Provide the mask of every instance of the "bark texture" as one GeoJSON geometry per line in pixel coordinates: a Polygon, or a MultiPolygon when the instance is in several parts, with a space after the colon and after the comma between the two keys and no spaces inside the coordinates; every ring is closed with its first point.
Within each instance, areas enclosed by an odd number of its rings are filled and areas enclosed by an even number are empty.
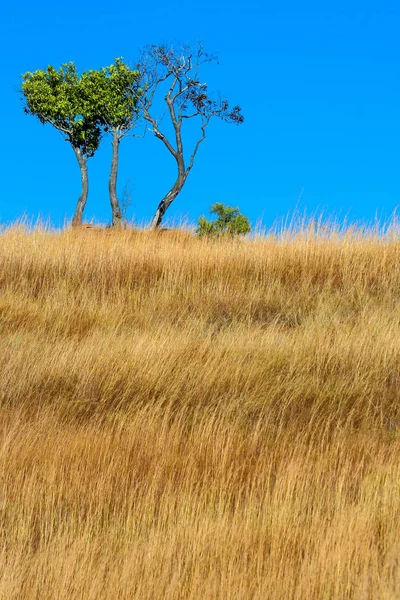
{"type": "Polygon", "coordinates": [[[81,193],[78,199],[75,211],[72,222],[72,226],[74,227],[82,225],[83,214],[86,204],[88,196],[89,187],[88,186],[88,176],[87,159],[83,158],[81,152],[79,148],[73,148],[76,157],[79,165],[81,177],[81,193]]]}
{"type": "Polygon", "coordinates": [[[158,228],[161,224],[166,211],[181,191],[185,183],[189,173],[193,165],[194,155],[192,158],[188,167],[185,166],[184,154],[181,131],[182,122],[182,118],[177,116],[174,105],[174,99],[171,95],[178,80],[175,80],[165,98],[169,111],[175,134],[176,150],[174,148],[158,128],[154,120],[148,118],[148,112],[145,111],[145,117],[152,122],[154,128],[154,132],[157,137],[162,140],[165,145],[176,161],[177,169],[177,177],[173,186],[160,202],[152,220],[152,229],[158,228]]]}
{"type": "Polygon", "coordinates": [[[117,132],[113,132],[112,147],[112,158],[110,175],[109,180],[109,193],[110,201],[112,212],[112,226],[117,226],[121,224],[122,218],[122,213],[117,196],[116,189],[118,172],[119,150],[120,139],[117,132]]]}
{"type": "Polygon", "coordinates": [[[184,170],[183,172],[178,172],[178,176],[172,188],[164,197],[160,202],[154,215],[151,226],[153,228],[159,228],[162,222],[163,217],[171,204],[179,194],[183,187],[187,177],[187,175],[184,170]]]}

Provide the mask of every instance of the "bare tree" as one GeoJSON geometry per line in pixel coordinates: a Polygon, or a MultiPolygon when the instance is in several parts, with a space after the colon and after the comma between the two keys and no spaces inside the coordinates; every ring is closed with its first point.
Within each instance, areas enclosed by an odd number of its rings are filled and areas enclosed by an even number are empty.
{"type": "Polygon", "coordinates": [[[230,107],[226,99],[209,94],[206,83],[201,83],[199,79],[201,65],[217,60],[216,56],[206,52],[201,43],[194,46],[182,45],[176,47],[164,45],[154,45],[146,47],[143,52],[137,69],[141,72],[143,94],[139,100],[144,119],[151,124],[154,135],[162,141],[175,160],[177,168],[177,177],[172,187],[159,203],[152,221],[152,228],[159,227],[168,208],[181,191],[193,166],[199,147],[206,137],[206,130],[212,118],[217,117],[227,122],[241,124],[244,119],[239,106],[230,107]],[[175,139],[171,142],[160,129],[160,122],[154,115],[154,103],[156,92],[164,84],[168,87],[164,98],[166,105],[166,112],[172,123],[175,139]],[[196,118],[199,122],[199,136],[186,163],[182,137],[182,125],[184,120],[196,118]]]}

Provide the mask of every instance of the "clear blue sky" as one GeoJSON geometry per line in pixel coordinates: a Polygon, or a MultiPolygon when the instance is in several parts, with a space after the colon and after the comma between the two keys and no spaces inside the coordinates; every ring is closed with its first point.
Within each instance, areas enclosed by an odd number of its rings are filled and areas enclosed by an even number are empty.
{"type": "MultiPolygon", "coordinates": [[[[184,190],[167,213],[175,219],[185,215],[193,222],[215,201],[236,205],[254,222],[262,216],[266,226],[297,208],[370,221],[377,215],[385,220],[400,203],[400,3],[396,0],[338,0],[327,2],[312,0],[272,2],[261,0],[203,0],[136,2],[28,2],[7,2],[2,10],[0,29],[3,61],[0,83],[2,118],[0,223],[12,221],[26,214],[33,218],[40,214],[57,226],[72,215],[80,188],[79,170],[72,150],[59,133],[23,113],[17,90],[23,72],[74,60],[80,70],[108,65],[119,55],[134,65],[141,47],[149,43],[202,40],[209,49],[219,54],[220,64],[206,73],[209,85],[243,108],[245,123],[240,127],[213,121],[184,190]]],[[[159,200],[173,182],[175,165],[160,141],[150,135],[144,140],[122,140],[119,190],[129,181],[133,200],[127,216],[149,221],[159,200]]],[[[111,148],[109,139],[105,139],[98,154],[89,161],[90,191],[85,218],[108,222],[110,215],[107,187],[111,148]]]]}

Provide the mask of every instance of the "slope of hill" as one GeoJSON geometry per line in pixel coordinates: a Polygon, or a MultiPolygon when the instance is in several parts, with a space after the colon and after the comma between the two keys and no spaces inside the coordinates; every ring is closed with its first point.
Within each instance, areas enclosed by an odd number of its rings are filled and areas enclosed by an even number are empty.
{"type": "Polygon", "coordinates": [[[188,234],[153,235],[145,232],[66,231],[61,233],[12,228],[0,234],[0,432],[1,440],[0,533],[1,537],[0,598],[10,599],[236,599],[399,599],[400,453],[400,240],[353,232],[346,235],[304,233],[238,242],[197,240],[188,234]]]}

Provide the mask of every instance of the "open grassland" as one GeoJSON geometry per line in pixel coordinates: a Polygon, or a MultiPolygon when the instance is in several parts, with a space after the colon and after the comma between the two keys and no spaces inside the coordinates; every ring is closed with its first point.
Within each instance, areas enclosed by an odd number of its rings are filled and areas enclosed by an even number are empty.
{"type": "Polygon", "coordinates": [[[2,600],[140,599],[394,600],[400,597],[400,242],[398,236],[303,234],[241,241],[206,242],[181,233],[75,231],[49,232],[13,228],[0,234],[0,536],[0,596],[2,600]]]}

